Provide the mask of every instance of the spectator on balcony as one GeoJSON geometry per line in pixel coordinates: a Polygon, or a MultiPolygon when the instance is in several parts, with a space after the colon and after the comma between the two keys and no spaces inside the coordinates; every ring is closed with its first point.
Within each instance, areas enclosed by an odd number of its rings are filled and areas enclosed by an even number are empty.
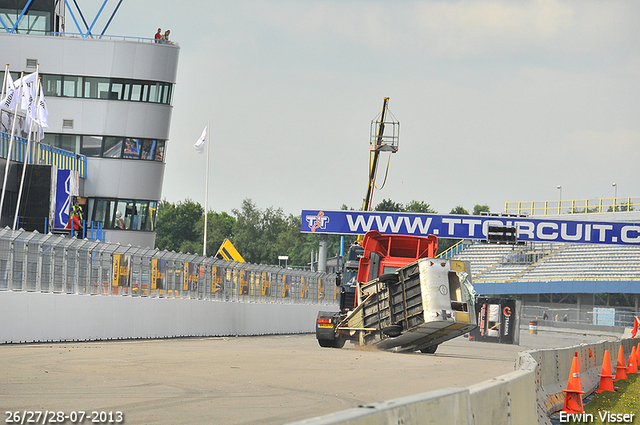
{"type": "Polygon", "coordinates": [[[155,39],[155,43],[161,43],[162,41],[163,35],[161,33],[161,28],[158,28],[157,32],[154,37],[155,39]]]}

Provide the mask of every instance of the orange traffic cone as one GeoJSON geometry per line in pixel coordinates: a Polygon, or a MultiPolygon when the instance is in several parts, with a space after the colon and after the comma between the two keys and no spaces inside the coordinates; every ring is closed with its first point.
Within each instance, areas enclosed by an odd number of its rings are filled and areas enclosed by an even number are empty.
{"type": "Polygon", "coordinates": [[[583,413],[584,411],[582,395],[586,392],[582,391],[579,368],[579,361],[577,351],[574,357],[572,363],[567,389],[562,391],[566,393],[565,394],[564,406],[561,412],[569,414],[578,413],[583,413]]]}
{"type": "Polygon", "coordinates": [[[615,381],[628,379],[628,377],[626,371],[625,360],[624,355],[624,351],[622,346],[620,346],[616,369],[615,381]]]}
{"type": "Polygon", "coordinates": [[[636,347],[632,347],[632,350],[628,360],[627,369],[627,373],[638,373],[637,362],[636,347]]]}
{"type": "Polygon", "coordinates": [[[595,392],[600,393],[606,391],[614,391],[613,380],[614,376],[612,373],[611,365],[610,356],[609,350],[605,350],[603,361],[601,374],[597,375],[601,377],[598,390],[595,392]]]}

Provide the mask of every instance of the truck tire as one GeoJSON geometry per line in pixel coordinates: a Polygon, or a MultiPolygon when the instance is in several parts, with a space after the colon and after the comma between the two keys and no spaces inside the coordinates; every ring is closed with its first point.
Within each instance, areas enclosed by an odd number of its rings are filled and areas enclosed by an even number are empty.
{"type": "Polygon", "coordinates": [[[436,351],[438,347],[438,345],[436,345],[425,348],[419,350],[423,353],[434,354],[436,351]]]}
{"type": "Polygon", "coordinates": [[[401,325],[391,325],[383,328],[382,331],[386,336],[393,338],[401,335],[403,329],[401,325]]]}
{"type": "Polygon", "coordinates": [[[338,337],[333,341],[331,342],[333,343],[332,346],[333,348],[337,348],[339,349],[344,347],[346,340],[345,338],[338,337]]]}
{"type": "Polygon", "coordinates": [[[323,339],[319,339],[317,340],[319,345],[324,348],[332,348],[334,345],[334,341],[330,340],[323,339]]]}
{"type": "Polygon", "coordinates": [[[382,282],[389,284],[394,284],[398,283],[399,279],[399,276],[395,273],[387,273],[380,275],[378,278],[379,281],[382,282]]]}

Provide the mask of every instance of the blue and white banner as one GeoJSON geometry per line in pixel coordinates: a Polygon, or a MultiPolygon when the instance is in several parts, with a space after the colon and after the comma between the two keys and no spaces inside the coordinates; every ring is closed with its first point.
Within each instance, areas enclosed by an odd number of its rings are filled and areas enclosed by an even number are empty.
{"type": "Polygon", "coordinates": [[[516,226],[519,241],[616,244],[629,245],[640,245],[640,223],[626,222],[604,222],[580,220],[549,220],[524,217],[419,214],[407,213],[307,210],[302,210],[302,218],[301,231],[311,233],[346,234],[364,234],[370,230],[376,230],[383,234],[392,234],[425,236],[431,233],[442,238],[477,239],[486,239],[489,226],[516,226]]]}
{"type": "Polygon", "coordinates": [[[78,195],[78,171],[64,170],[58,169],[57,172],[55,196],[55,210],[53,228],[64,228],[68,225],[72,197],[78,195]]]}

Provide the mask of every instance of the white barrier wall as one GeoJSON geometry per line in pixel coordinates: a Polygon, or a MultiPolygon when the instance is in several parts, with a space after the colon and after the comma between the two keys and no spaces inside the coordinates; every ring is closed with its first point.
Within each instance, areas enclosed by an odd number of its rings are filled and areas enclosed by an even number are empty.
{"type": "Polygon", "coordinates": [[[636,338],[556,349],[522,352],[518,360],[516,371],[463,389],[449,388],[350,409],[324,416],[295,422],[289,425],[379,425],[388,424],[419,425],[427,423],[473,425],[551,425],[549,415],[563,408],[564,396],[562,390],[567,388],[572,361],[577,351],[579,359],[582,390],[589,394],[597,389],[605,350],[609,350],[614,372],[618,356],[619,347],[623,346],[626,362],[633,346],[640,342],[640,338],[636,338]]]}
{"type": "Polygon", "coordinates": [[[142,338],[158,338],[192,336],[258,335],[275,334],[313,333],[318,310],[335,311],[338,307],[325,305],[261,303],[227,302],[209,300],[87,295],[59,294],[30,292],[0,291],[0,343],[4,343],[142,338]]]}

